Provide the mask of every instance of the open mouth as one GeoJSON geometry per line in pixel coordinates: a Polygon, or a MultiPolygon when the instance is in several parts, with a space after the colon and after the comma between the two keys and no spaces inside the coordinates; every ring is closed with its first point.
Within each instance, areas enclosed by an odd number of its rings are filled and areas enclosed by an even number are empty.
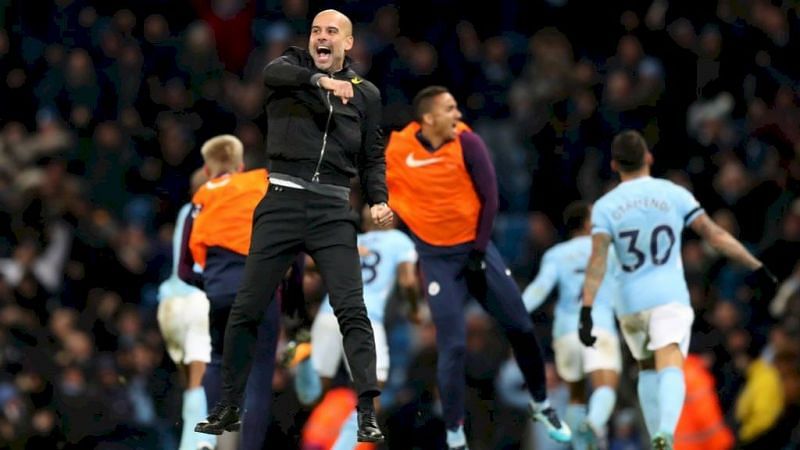
{"type": "Polygon", "coordinates": [[[332,54],[330,46],[321,45],[316,47],[316,53],[317,59],[321,62],[326,62],[330,60],[332,54]]]}

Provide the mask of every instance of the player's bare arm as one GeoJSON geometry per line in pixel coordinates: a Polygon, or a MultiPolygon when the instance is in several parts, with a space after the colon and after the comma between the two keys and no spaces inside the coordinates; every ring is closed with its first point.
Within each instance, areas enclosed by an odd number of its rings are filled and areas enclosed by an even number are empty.
{"type": "Polygon", "coordinates": [[[703,213],[698,216],[690,225],[692,229],[715,249],[723,254],[727,257],[736,261],[751,270],[755,270],[764,265],[748,251],[740,242],[712,220],[708,215],[703,213]]]}
{"type": "Polygon", "coordinates": [[[320,272],[315,262],[311,256],[307,255],[305,257],[305,262],[304,271],[305,275],[310,275],[319,276],[320,272]]]}
{"type": "Polygon", "coordinates": [[[586,273],[583,289],[583,306],[587,307],[591,307],[601,284],[606,271],[608,252],[608,248],[611,241],[611,235],[601,233],[592,235],[592,251],[586,273]]]}
{"type": "Polygon", "coordinates": [[[397,282],[403,297],[408,303],[409,307],[409,311],[408,315],[411,322],[416,324],[420,323],[418,298],[419,296],[418,287],[419,285],[416,273],[416,264],[409,262],[404,262],[398,265],[397,272],[397,282]]]}

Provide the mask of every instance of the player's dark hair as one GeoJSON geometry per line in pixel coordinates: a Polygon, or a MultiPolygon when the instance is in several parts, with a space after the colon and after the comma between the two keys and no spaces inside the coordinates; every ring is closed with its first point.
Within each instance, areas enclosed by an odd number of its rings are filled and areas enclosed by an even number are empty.
{"type": "Polygon", "coordinates": [[[567,206],[564,211],[563,216],[564,225],[567,233],[570,235],[577,231],[581,230],[585,226],[586,221],[590,220],[590,203],[583,201],[574,201],[567,206]]]}
{"type": "Polygon", "coordinates": [[[425,88],[418,92],[414,98],[412,104],[414,116],[414,119],[421,122],[423,115],[431,109],[432,100],[437,96],[449,92],[449,90],[443,86],[433,85],[425,88]]]}
{"type": "Polygon", "coordinates": [[[612,160],[616,162],[621,172],[633,172],[642,168],[645,163],[645,156],[648,150],[646,142],[644,138],[638,131],[632,130],[626,130],[616,135],[612,143],[612,160]]]}

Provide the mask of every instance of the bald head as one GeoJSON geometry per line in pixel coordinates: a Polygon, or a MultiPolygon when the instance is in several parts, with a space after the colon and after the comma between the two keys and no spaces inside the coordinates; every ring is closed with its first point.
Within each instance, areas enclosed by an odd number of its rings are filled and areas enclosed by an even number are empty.
{"type": "Polygon", "coordinates": [[[320,12],[316,15],[312,23],[312,25],[318,21],[318,19],[330,18],[334,20],[339,22],[340,26],[340,30],[343,36],[352,36],[352,32],[353,28],[351,20],[344,14],[334,9],[328,9],[320,12]]]}
{"type": "Polygon", "coordinates": [[[315,65],[319,70],[331,73],[339,72],[343,67],[346,53],[353,47],[352,24],[349,18],[340,12],[329,8],[317,14],[312,23],[308,48],[314,60],[315,65]]]}

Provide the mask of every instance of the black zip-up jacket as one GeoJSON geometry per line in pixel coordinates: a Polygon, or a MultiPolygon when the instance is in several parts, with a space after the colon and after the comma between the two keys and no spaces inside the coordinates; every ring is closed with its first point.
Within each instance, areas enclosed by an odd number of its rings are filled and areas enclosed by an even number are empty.
{"type": "Polygon", "coordinates": [[[359,175],[365,199],[370,205],[388,201],[385,176],[384,144],[380,128],[381,103],[379,90],[371,83],[361,78],[349,67],[349,59],[342,70],[331,75],[317,70],[309,51],[291,46],[283,55],[270,62],[263,71],[266,88],[266,105],[268,120],[267,154],[272,172],[288,174],[308,181],[350,187],[350,178],[359,175]],[[330,76],[339,80],[348,80],[353,84],[354,96],[346,105],[340,99],[317,85],[320,76],[330,76]]]}

